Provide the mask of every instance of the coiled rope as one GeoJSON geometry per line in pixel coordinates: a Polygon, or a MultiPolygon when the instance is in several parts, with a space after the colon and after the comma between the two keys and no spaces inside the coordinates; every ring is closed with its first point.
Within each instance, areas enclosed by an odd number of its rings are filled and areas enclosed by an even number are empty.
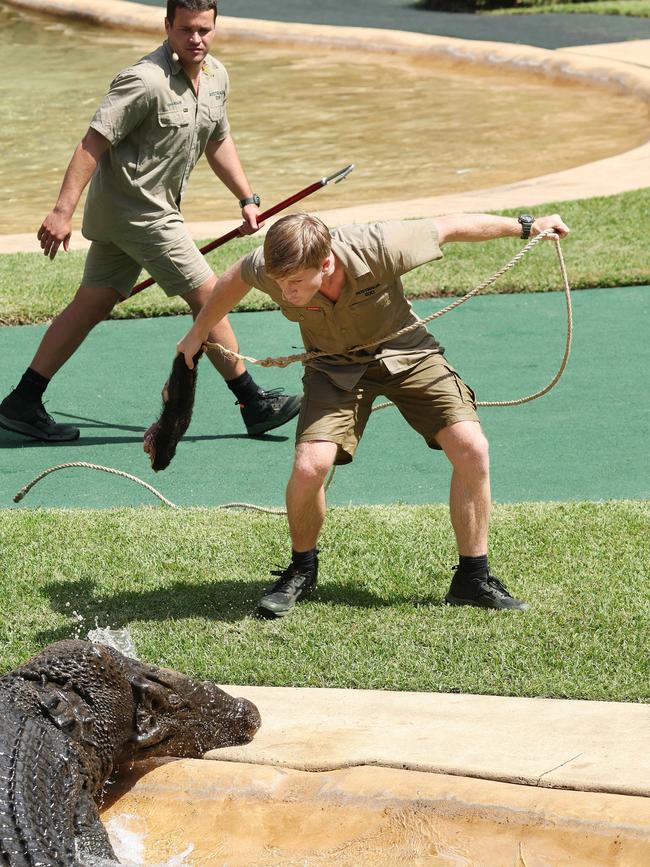
{"type": "MultiPolygon", "coordinates": [[[[378,340],[349,349],[350,354],[373,347],[407,333],[450,312],[493,284],[502,276],[517,265],[526,254],[554,231],[550,229],[532,238],[514,257],[493,275],[460,298],[423,319],[378,340]]],[[[530,395],[507,401],[478,401],[477,406],[494,407],[516,406],[532,401],[548,393],[557,383],[566,369],[570,353],[573,330],[573,321],[569,279],[559,240],[554,239],[564,289],[567,317],[567,329],[564,353],[558,370],[547,385],[530,395]]],[[[13,498],[14,502],[19,502],[41,480],[51,473],[65,468],[78,467],[97,470],[132,480],[149,491],[171,509],[179,507],[146,482],[128,472],[92,463],[79,461],[60,464],[46,470],[21,489],[13,498]]],[[[285,367],[298,361],[302,362],[333,354],[325,352],[309,352],[287,356],[258,359],[229,350],[217,343],[205,343],[207,348],[220,350],[225,356],[239,359],[264,367],[285,367]]],[[[235,502],[214,507],[218,509],[242,509],[280,516],[285,515],[287,510],[262,507],[254,504],[235,502]]],[[[374,407],[372,413],[392,406],[393,402],[385,402],[374,407]]],[[[332,482],[335,472],[334,465],[324,486],[326,492],[332,482]]]]}

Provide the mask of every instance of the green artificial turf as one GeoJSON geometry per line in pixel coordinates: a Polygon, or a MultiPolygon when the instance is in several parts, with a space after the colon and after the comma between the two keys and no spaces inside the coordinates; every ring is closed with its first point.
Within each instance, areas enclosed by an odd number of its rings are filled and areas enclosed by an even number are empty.
{"type": "Polygon", "coordinates": [[[0,669],[11,668],[52,640],[84,634],[93,626],[129,627],[141,658],[224,683],[464,692],[505,695],[641,701],[650,699],[646,635],[650,614],[647,549],[650,527],[650,502],[500,505],[494,508],[491,556],[495,572],[532,607],[528,612],[498,612],[442,605],[456,557],[447,512],[444,506],[340,507],[329,512],[321,542],[321,569],[317,593],[282,621],[258,621],[250,615],[273,567],[286,565],[289,547],[285,519],[256,513],[152,508],[105,511],[4,511],[0,525],[0,584],[4,611],[0,627],[0,669]]]}
{"type": "MultiPolygon", "coordinates": [[[[574,289],[650,284],[650,259],[647,252],[647,239],[638,227],[646,224],[650,205],[650,188],[613,196],[547,204],[536,209],[537,214],[559,212],[572,230],[563,245],[572,285],[574,289]]],[[[53,263],[38,253],[3,254],[0,258],[0,323],[7,325],[49,321],[70,300],[81,277],[85,253],[58,254],[53,263]]],[[[445,247],[445,259],[425,265],[406,275],[404,282],[409,295],[416,297],[463,294],[496,271],[522,247],[518,239],[505,239],[487,244],[453,244],[445,247]]],[[[487,292],[522,292],[555,290],[560,288],[553,246],[546,243],[543,249],[538,247],[520,264],[487,292]]],[[[168,299],[158,287],[151,287],[115,309],[112,318],[133,318],[186,313],[186,305],[179,299],[168,299]]],[[[234,241],[207,257],[219,274],[242,255],[256,246],[260,240],[249,238],[234,241]]],[[[237,309],[244,310],[266,309],[272,306],[269,297],[253,289],[237,309]]],[[[517,215],[522,209],[512,209],[498,213],[517,215]]]]}

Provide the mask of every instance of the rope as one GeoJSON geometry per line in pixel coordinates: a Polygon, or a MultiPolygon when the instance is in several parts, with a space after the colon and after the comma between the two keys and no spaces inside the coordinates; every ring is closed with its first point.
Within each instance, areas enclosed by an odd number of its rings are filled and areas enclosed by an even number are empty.
{"type": "MultiPolygon", "coordinates": [[[[166,505],[174,509],[181,508],[168,499],[151,485],[134,475],[127,472],[110,467],[82,461],[59,464],[47,469],[25,486],[14,496],[13,501],[19,503],[37,483],[51,473],[62,469],[79,467],[101,471],[131,480],[140,485],[149,491],[166,505]]],[[[286,510],[276,509],[262,507],[252,504],[240,502],[234,502],[215,507],[219,509],[246,509],[274,515],[286,515],[286,510]]]]}
{"type": "Polygon", "coordinates": [[[176,505],[165,497],[152,486],[132,474],[113,468],[86,462],[79,461],[60,464],[47,469],[20,490],[13,498],[14,503],[20,502],[37,483],[51,473],[62,469],[74,467],[80,467],[99,470],[131,480],[147,489],[167,505],[172,508],[178,508],[176,505]]]}
{"type": "MultiPolygon", "coordinates": [[[[513,258],[494,274],[460,298],[456,299],[444,308],[397,331],[373,341],[352,347],[345,354],[352,354],[381,344],[402,336],[438,318],[455,309],[480,292],[492,285],[502,276],[517,265],[522,258],[551,233],[554,229],[549,229],[531,239],[513,258]]],[[[323,351],[313,351],[278,357],[270,357],[259,359],[230,350],[218,343],[207,342],[203,344],[206,348],[219,350],[225,357],[244,361],[264,367],[284,367],[299,361],[303,362],[319,358],[341,354],[323,351]]],[[[555,244],[566,286],[568,289],[568,279],[559,243],[556,239],[555,244]]]]}
{"type": "MultiPolygon", "coordinates": [[[[351,348],[350,354],[379,345],[409,332],[448,313],[493,284],[502,276],[518,264],[521,259],[553,230],[549,229],[533,238],[505,265],[494,274],[465,295],[425,318],[378,340],[351,348]]],[[[572,309],[568,276],[559,240],[554,239],[555,247],[562,277],[567,313],[567,332],[563,358],[557,372],[546,386],[530,395],[507,401],[478,401],[477,406],[515,406],[537,399],[550,391],[557,383],[566,369],[570,353],[573,329],[572,309]]],[[[80,461],[60,464],[46,470],[21,489],[13,498],[14,502],[20,502],[37,483],[51,473],[61,469],[79,467],[98,470],[134,481],[149,491],[166,505],[175,509],[179,507],[146,482],[131,474],[117,469],[87,462],[80,461]]],[[[332,355],[326,352],[310,352],[282,357],[257,359],[229,350],[217,343],[205,343],[206,348],[220,350],[224,356],[235,358],[266,367],[285,367],[292,363],[332,355]]],[[[242,509],[280,516],[287,515],[286,510],[269,508],[242,502],[235,502],[217,506],[216,509],[242,509]]],[[[327,491],[334,477],[337,468],[333,465],[323,488],[327,491]]],[[[385,402],[372,408],[372,413],[393,406],[393,402],[385,402]]]]}

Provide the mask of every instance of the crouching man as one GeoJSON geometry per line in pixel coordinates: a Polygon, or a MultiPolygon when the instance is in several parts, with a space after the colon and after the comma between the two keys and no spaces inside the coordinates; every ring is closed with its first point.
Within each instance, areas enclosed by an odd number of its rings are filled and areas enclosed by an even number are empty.
{"type": "Polygon", "coordinates": [[[445,358],[442,347],[423,325],[397,338],[390,335],[419,321],[405,297],[400,277],[417,266],[442,257],[441,247],[446,243],[484,241],[506,237],[528,238],[551,228],[550,239],[565,237],[569,230],[557,214],[536,219],[526,214],[518,219],[481,214],[451,215],[429,219],[346,226],[331,232],[319,219],[306,213],[286,216],[270,227],[263,246],[238,260],[219,280],[191,329],[176,347],[189,365],[211,330],[254,286],[271,296],[287,319],[298,323],[306,350],[329,353],[305,362],[304,398],[298,422],[294,463],[285,495],[292,546],[292,561],[259,601],[258,615],[271,618],[284,616],[316,587],[318,563],[316,546],[325,516],[324,481],[332,465],[351,462],[377,396],[382,395],[393,402],[410,425],[423,436],[430,448],[443,450],[452,465],[450,514],[460,559],[445,599],[446,603],[497,609],[526,609],[528,604],[514,597],[491,572],[488,560],[488,528],[491,503],[488,446],[477,415],[475,395],[445,358]],[[353,348],[379,340],[379,344],[363,350],[353,348]]]}

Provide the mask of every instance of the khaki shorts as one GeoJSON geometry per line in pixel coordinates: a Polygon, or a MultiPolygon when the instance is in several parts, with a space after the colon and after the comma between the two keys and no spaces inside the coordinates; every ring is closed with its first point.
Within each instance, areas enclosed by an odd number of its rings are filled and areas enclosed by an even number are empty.
{"type": "Polygon", "coordinates": [[[463,382],[458,374],[440,353],[432,353],[411,369],[390,375],[381,361],[372,362],[357,385],[351,392],[338,387],[321,371],[307,367],[303,377],[304,395],[296,433],[296,442],[325,441],[337,443],[338,448],[335,464],[351,463],[370,415],[373,401],[380,395],[392,401],[412,428],[422,435],[430,448],[440,449],[435,437],[442,429],[456,422],[465,420],[478,421],[474,392],[463,382]]]}
{"type": "Polygon", "coordinates": [[[113,288],[124,297],[128,297],[143,267],[162,288],[168,296],[183,295],[197,288],[212,276],[213,272],[189,235],[183,229],[169,248],[163,252],[153,246],[147,250],[143,245],[132,242],[120,242],[119,246],[110,242],[92,241],[87,256],[81,286],[93,288],[113,288]]]}

